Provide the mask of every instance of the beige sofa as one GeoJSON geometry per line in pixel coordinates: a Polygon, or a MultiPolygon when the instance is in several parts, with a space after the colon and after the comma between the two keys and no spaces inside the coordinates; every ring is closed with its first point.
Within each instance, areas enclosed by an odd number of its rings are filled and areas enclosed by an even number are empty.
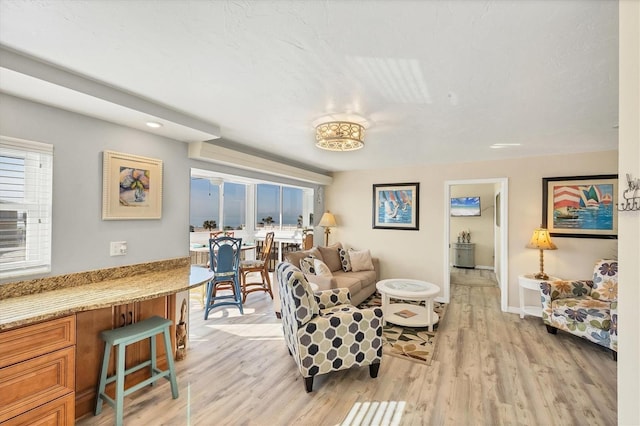
{"type": "MultiPolygon", "coordinates": [[[[300,260],[311,255],[323,261],[329,268],[334,276],[305,275],[308,281],[317,285],[319,290],[325,290],[337,288],[347,288],[351,296],[351,303],[356,306],[361,303],[376,291],[376,284],[378,280],[379,272],[379,263],[376,258],[372,258],[373,269],[355,272],[344,272],[338,250],[342,248],[342,243],[338,243],[325,247],[318,246],[307,250],[286,253],[284,257],[284,261],[288,262],[300,269],[300,260]]],[[[272,289],[274,293],[274,310],[279,317],[280,311],[280,301],[277,292],[278,284],[274,275],[274,281],[272,284],[272,289]]]]}

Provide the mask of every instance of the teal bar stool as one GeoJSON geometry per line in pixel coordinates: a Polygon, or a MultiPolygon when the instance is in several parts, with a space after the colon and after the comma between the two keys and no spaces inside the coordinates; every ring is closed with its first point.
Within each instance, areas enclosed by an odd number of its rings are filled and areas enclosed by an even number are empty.
{"type": "Polygon", "coordinates": [[[105,342],[105,347],[95,410],[94,415],[101,414],[103,400],[115,408],[116,425],[121,426],[123,422],[123,413],[124,397],[148,385],[154,385],[157,380],[163,377],[170,381],[173,399],[178,398],[178,389],[171,347],[170,330],[171,320],[155,316],[131,325],[101,332],[101,337],[105,342]],[[151,358],[125,371],[125,354],[126,346],[147,338],[150,338],[151,358]],[[125,390],[124,388],[125,376],[150,365],[151,377],[125,390]],[[156,335],[162,333],[164,337],[165,353],[168,364],[168,370],[158,370],[156,363],[156,335]],[[117,345],[117,362],[116,371],[113,376],[107,377],[107,373],[111,348],[117,345]],[[116,381],[115,400],[108,396],[105,392],[106,384],[116,381]]]}

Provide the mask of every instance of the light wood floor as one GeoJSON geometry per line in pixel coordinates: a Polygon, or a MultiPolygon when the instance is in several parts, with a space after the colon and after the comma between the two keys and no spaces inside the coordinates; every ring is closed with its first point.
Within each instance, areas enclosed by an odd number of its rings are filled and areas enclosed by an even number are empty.
{"type": "MultiPolygon", "coordinates": [[[[497,287],[453,286],[451,304],[440,327],[438,348],[432,366],[425,366],[398,358],[385,356],[377,379],[370,379],[367,366],[316,377],[313,393],[305,393],[302,379],[285,346],[279,321],[275,318],[268,295],[249,294],[244,316],[239,316],[234,308],[214,314],[206,323],[202,319],[202,311],[196,302],[192,303],[191,344],[186,359],[177,363],[180,398],[172,401],[168,381],[137,392],[125,399],[125,425],[326,425],[351,424],[448,425],[611,425],[617,424],[616,365],[608,350],[562,332],[555,336],[548,334],[540,319],[528,317],[522,320],[515,314],[501,313],[499,306],[499,291],[497,287]]],[[[78,425],[113,425],[113,410],[106,405],[101,416],[82,419],[78,425]]]]}

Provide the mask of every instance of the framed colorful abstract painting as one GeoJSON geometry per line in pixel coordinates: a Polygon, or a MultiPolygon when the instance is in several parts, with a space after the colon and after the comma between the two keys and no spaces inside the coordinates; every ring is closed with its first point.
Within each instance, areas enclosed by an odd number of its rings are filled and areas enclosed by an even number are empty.
{"type": "Polygon", "coordinates": [[[399,183],[395,184],[373,184],[373,229],[381,229],[419,230],[419,183],[399,183]]]}
{"type": "Polygon", "coordinates": [[[543,178],[543,193],[542,226],[547,228],[552,236],[561,237],[596,238],[617,239],[617,211],[616,207],[618,188],[618,175],[594,175],[592,176],[579,176],[543,178]]]}
{"type": "Polygon", "coordinates": [[[150,219],[160,219],[162,208],[162,196],[163,164],[161,160],[110,151],[103,151],[103,203],[102,220],[150,219]]]}

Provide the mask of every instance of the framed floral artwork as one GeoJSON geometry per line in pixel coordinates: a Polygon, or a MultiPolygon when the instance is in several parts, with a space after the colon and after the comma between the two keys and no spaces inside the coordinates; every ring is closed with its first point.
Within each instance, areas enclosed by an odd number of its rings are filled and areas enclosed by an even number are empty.
{"type": "Polygon", "coordinates": [[[373,184],[373,229],[419,230],[419,183],[399,183],[395,184],[373,184]]]}
{"type": "Polygon", "coordinates": [[[542,226],[547,228],[552,236],[561,237],[594,238],[617,239],[617,197],[618,175],[592,175],[590,176],[578,176],[543,178],[543,193],[542,226]]]}
{"type": "Polygon", "coordinates": [[[162,194],[163,164],[161,160],[111,151],[103,151],[103,203],[102,220],[152,219],[160,219],[162,208],[162,194]]]}

